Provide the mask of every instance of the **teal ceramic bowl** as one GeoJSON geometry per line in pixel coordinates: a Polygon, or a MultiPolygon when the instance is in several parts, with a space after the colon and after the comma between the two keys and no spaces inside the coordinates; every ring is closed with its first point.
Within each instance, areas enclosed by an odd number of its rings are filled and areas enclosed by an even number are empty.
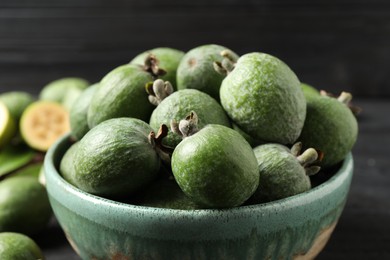
{"type": "Polygon", "coordinates": [[[353,160],[351,154],[346,158],[338,172],[325,182],[307,192],[284,199],[259,205],[253,205],[221,210],[179,210],[155,208],[125,204],[95,196],[84,192],[67,183],[59,174],[58,167],[63,154],[70,145],[69,136],[64,136],[48,152],[45,159],[45,174],[48,193],[53,210],[70,243],[76,252],[84,259],[282,259],[312,259],[322,250],[335,227],[345,205],[353,171],[353,160]]]}

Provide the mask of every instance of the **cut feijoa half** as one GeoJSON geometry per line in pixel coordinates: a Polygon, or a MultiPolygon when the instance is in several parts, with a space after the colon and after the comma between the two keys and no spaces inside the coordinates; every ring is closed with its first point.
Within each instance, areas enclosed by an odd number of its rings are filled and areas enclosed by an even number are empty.
{"type": "Polygon", "coordinates": [[[22,116],[20,123],[20,128],[21,134],[25,142],[31,147],[37,150],[45,152],[59,137],[70,131],[69,116],[68,111],[61,105],[55,102],[43,101],[33,102],[29,107],[28,106],[22,116]]]}

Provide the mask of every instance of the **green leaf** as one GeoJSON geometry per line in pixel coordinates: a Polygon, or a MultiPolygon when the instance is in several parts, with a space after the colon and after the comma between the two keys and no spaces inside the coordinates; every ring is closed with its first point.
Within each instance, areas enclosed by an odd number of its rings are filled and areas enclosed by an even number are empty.
{"type": "Polygon", "coordinates": [[[35,151],[28,147],[24,145],[9,145],[0,150],[0,177],[1,177],[27,164],[34,158],[35,152],[35,151]]]}

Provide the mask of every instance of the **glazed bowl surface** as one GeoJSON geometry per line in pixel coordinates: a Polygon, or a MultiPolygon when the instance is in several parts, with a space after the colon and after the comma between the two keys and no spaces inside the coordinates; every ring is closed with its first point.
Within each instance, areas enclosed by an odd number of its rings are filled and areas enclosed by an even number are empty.
{"type": "Polygon", "coordinates": [[[53,211],[68,240],[76,252],[84,259],[312,259],[323,249],[336,225],[345,205],[353,172],[353,159],[351,154],[348,155],[336,173],[326,181],[306,192],[284,199],[268,203],[219,210],[215,209],[182,210],[155,208],[128,204],[107,199],[86,193],[66,182],[61,176],[58,170],[60,161],[65,152],[71,144],[69,136],[64,136],[51,147],[46,155],[44,165],[47,189],[53,211]]]}

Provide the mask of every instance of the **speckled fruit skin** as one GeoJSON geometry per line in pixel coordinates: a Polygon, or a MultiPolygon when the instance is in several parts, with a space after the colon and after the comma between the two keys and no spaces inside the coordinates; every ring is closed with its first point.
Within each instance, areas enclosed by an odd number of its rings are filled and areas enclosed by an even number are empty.
{"type": "Polygon", "coordinates": [[[4,104],[8,109],[11,116],[15,121],[16,124],[18,125],[20,119],[23,112],[28,106],[29,105],[35,101],[35,99],[30,93],[22,91],[13,91],[9,92],[1,93],[0,98],[0,102],[3,102],[4,104]]]}
{"type": "MultiPolygon", "coordinates": [[[[208,124],[218,124],[230,127],[230,121],[220,104],[214,99],[207,94],[195,89],[183,89],[175,92],[166,98],[156,107],[151,116],[149,123],[154,130],[157,131],[161,124],[165,124],[169,127],[172,120],[178,122],[188,116],[192,110],[197,114],[199,119],[198,128],[202,128],[208,124]]],[[[182,137],[170,131],[167,137],[163,140],[165,144],[171,147],[175,147],[182,139],[182,137]]]]}
{"type": "Polygon", "coordinates": [[[100,84],[94,84],[83,91],[80,95],[74,102],[69,112],[69,119],[72,136],[77,140],[80,140],[90,129],[88,125],[88,116],[87,116],[90,104],[93,96],[100,84]]]}
{"type": "Polygon", "coordinates": [[[253,196],[254,199],[258,201],[258,203],[268,201],[277,200],[298,194],[308,190],[311,188],[310,178],[306,174],[305,170],[298,161],[297,159],[286,146],[278,144],[270,144],[272,143],[258,146],[253,150],[258,162],[261,181],[258,188],[253,196]]]}
{"type": "Polygon", "coordinates": [[[320,95],[320,91],[318,90],[314,87],[310,85],[305,83],[301,83],[301,87],[303,92],[304,92],[305,98],[308,95],[313,95],[318,96],[320,95]]]}
{"type": "Polygon", "coordinates": [[[0,259],[5,260],[31,260],[44,259],[43,253],[37,244],[29,237],[25,235],[19,233],[11,232],[0,233],[0,259]]]}
{"type": "MultiPolygon", "coordinates": [[[[219,100],[219,90],[221,83],[225,76],[216,72],[212,64],[217,61],[220,62],[222,61],[221,51],[230,49],[223,46],[214,44],[210,44],[208,45],[203,45],[192,49],[185,54],[180,63],[177,70],[177,89],[197,89],[208,94],[217,100],[219,100]]],[[[239,56],[230,50],[234,55],[239,56]]]]}
{"type": "Polygon", "coordinates": [[[222,208],[239,206],[247,200],[255,191],[259,183],[259,173],[256,159],[251,147],[243,137],[239,133],[232,129],[224,126],[210,124],[205,127],[195,134],[184,139],[175,149],[172,155],[172,172],[177,182],[184,193],[196,202],[206,207],[215,208],[222,208]]]}
{"type": "Polygon", "coordinates": [[[39,99],[44,100],[56,102],[62,104],[65,100],[67,98],[68,92],[73,92],[73,91],[78,93],[78,90],[82,90],[87,88],[90,85],[88,81],[82,78],[74,77],[66,77],[68,78],[63,78],[55,80],[51,82],[44,86],[39,94],[39,99]]]}
{"type": "Polygon", "coordinates": [[[349,107],[336,99],[331,97],[306,95],[307,103],[307,114],[305,122],[299,141],[301,141],[305,149],[309,147],[312,147],[323,152],[324,156],[320,166],[324,168],[330,167],[342,161],[351,150],[356,142],[358,134],[358,125],[355,117],[349,107]]]}
{"type": "Polygon", "coordinates": [[[144,52],[139,54],[130,61],[131,65],[132,64],[144,65],[145,58],[150,54],[152,54],[156,57],[159,62],[158,67],[166,71],[166,74],[160,77],[162,79],[165,81],[169,81],[176,90],[176,74],[178,66],[185,53],[182,51],[177,49],[165,47],[158,47],[144,52]]]}
{"type": "Polygon", "coordinates": [[[268,142],[274,142],[284,144],[292,144],[299,136],[304,123],[306,112],[306,102],[298,79],[294,73],[287,65],[277,58],[267,54],[261,53],[249,53],[240,57],[234,69],[223,81],[220,90],[220,100],[223,107],[233,121],[245,132],[257,140],[262,140],[268,142]]]}
{"type": "Polygon", "coordinates": [[[75,186],[77,186],[77,185],[74,180],[76,175],[75,166],[74,161],[75,163],[75,156],[79,142],[76,142],[70,146],[64,155],[61,161],[59,169],[62,176],[67,182],[75,186]]]}
{"type": "Polygon", "coordinates": [[[145,88],[146,83],[153,81],[153,78],[151,74],[143,70],[141,66],[132,64],[127,64],[119,67],[108,73],[100,82],[100,86],[93,96],[88,111],[88,124],[91,129],[100,123],[108,119],[122,117],[132,117],[147,121],[154,108],[149,102],[145,88]]]}
{"type": "Polygon", "coordinates": [[[159,170],[160,164],[160,159],[148,140],[148,135],[152,130],[148,124],[138,119],[132,118],[116,118],[105,121],[89,131],[79,142],[74,158],[75,175],[73,179],[77,187],[87,192],[105,197],[117,197],[131,194],[155,178],[159,170]]]}

